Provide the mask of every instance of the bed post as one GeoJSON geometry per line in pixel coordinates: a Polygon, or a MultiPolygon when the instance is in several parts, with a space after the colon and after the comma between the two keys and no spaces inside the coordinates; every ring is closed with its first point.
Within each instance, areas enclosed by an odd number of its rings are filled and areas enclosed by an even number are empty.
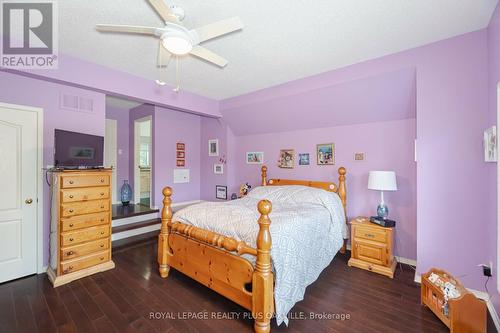
{"type": "Polygon", "coordinates": [[[168,238],[170,231],[170,225],[172,221],[172,215],[171,201],[172,189],[169,187],[165,187],[163,190],[164,199],[163,200],[163,206],[161,214],[161,229],[160,233],[158,237],[158,256],[159,272],[162,278],[166,278],[168,275],[170,267],[168,264],[169,255],[171,255],[171,251],[168,242],[168,238]]]}
{"type": "MultiPolygon", "coordinates": [[[[257,258],[252,280],[252,313],[254,320],[254,329],[256,333],[266,333],[270,332],[270,321],[274,311],[273,288],[273,277],[271,263],[271,250],[272,242],[269,228],[271,221],[268,215],[272,209],[271,201],[266,200],[261,200],[258,204],[258,210],[261,215],[258,221],[259,225],[259,230],[257,238],[257,258]]],[[[265,165],[262,169],[264,172],[265,165]]]]}
{"type": "MultiPolygon", "coordinates": [[[[343,206],[346,219],[345,223],[347,224],[347,216],[346,195],[346,190],[345,177],[346,171],[345,167],[340,167],[338,170],[339,176],[339,180],[338,195],[340,196],[343,206]]],[[[346,239],[344,239],[343,244],[343,245],[340,251],[342,254],[346,252],[346,239]]]]}
{"type": "Polygon", "coordinates": [[[267,184],[267,168],[266,166],[262,166],[261,169],[261,180],[262,178],[261,184],[262,186],[266,186],[267,184]]]}

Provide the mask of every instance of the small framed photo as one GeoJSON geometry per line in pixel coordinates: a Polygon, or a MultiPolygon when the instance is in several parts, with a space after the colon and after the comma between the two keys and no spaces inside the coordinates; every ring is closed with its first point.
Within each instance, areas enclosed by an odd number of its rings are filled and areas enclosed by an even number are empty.
{"type": "Polygon", "coordinates": [[[361,161],[365,160],[365,153],[363,152],[358,152],[354,153],[354,160],[357,161],[361,161]]]}
{"type": "Polygon", "coordinates": [[[185,160],[183,159],[177,159],[176,164],[177,167],[185,167],[185,160]]]}
{"type": "Polygon", "coordinates": [[[292,149],[281,149],[280,152],[279,164],[277,165],[281,168],[285,168],[292,169],[294,168],[295,158],[295,151],[292,149]]]}
{"type": "Polygon", "coordinates": [[[214,164],[213,169],[214,174],[223,174],[223,164],[214,164]]]}
{"type": "Polygon", "coordinates": [[[218,199],[227,200],[227,186],[216,185],[216,198],[218,199]]]}
{"type": "Polygon", "coordinates": [[[180,151],[185,151],[185,143],[179,142],[177,142],[176,147],[177,150],[180,151]]]}
{"type": "Polygon", "coordinates": [[[484,131],[484,156],[485,162],[497,162],[497,143],[496,130],[496,126],[492,126],[484,131]]]}
{"type": "Polygon", "coordinates": [[[310,154],[308,153],[299,153],[299,165],[310,165],[310,154]]]}
{"type": "Polygon", "coordinates": [[[333,143],[329,143],[327,144],[318,144],[317,147],[317,165],[333,165],[335,164],[334,153],[335,153],[334,149],[334,145],[333,143]]]}
{"type": "Polygon", "coordinates": [[[246,163],[249,164],[263,164],[264,162],[264,153],[262,152],[247,152],[246,155],[246,163]]]}
{"type": "Polygon", "coordinates": [[[208,141],[208,146],[209,156],[219,156],[219,140],[217,139],[212,139],[208,141]]]}
{"type": "Polygon", "coordinates": [[[185,157],[185,151],[177,151],[177,155],[176,155],[178,159],[184,159],[185,157]]]}

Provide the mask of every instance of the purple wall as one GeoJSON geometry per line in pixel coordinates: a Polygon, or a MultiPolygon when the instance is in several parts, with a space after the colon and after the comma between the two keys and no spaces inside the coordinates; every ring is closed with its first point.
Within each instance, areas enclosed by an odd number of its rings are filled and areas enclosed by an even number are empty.
{"type": "MultiPolygon", "coordinates": [[[[500,81],[500,7],[498,4],[488,28],[488,69],[489,79],[488,83],[489,103],[489,121],[488,126],[497,124],[497,86],[500,81]]],[[[498,314],[500,311],[500,295],[497,284],[497,280],[500,270],[498,270],[497,253],[498,242],[497,235],[497,182],[497,163],[492,163],[487,165],[489,180],[486,198],[488,198],[489,207],[488,211],[490,215],[489,219],[490,223],[485,224],[489,238],[489,249],[488,251],[490,258],[493,262],[493,278],[491,282],[495,287],[489,289],[495,293],[492,300],[498,314]]]]}
{"type": "Polygon", "coordinates": [[[172,87],[166,86],[158,86],[154,81],[155,78],[147,79],[113,69],[94,63],[79,59],[69,55],[63,54],[59,54],[59,67],[56,71],[51,69],[45,70],[37,69],[33,70],[19,71],[8,70],[0,68],[1,71],[7,71],[64,84],[87,89],[116,96],[154,104],[179,110],[184,110],[191,113],[215,117],[219,117],[219,105],[218,101],[192,93],[185,91],[178,93],[173,92],[172,87]]]}
{"type": "Polygon", "coordinates": [[[263,151],[265,163],[268,168],[268,177],[275,178],[321,180],[330,180],[338,182],[337,168],[344,165],[348,171],[348,216],[353,217],[361,215],[374,215],[380,196],[379,192],[367,190],[368,170],[396,170],[398,184],[398,192],[386,193],[386,201],[390,209],[390,217],[398,221],[396,233],[396,255],[416,260],[416,165],[414,161],[415,119],[394,121],[322,128],[236,137],[236,166],[238,184],[248,182],[253,186],[260,185],[260,165],[247,165],[245,159],[245,151],[263,151]],[[300,166],[296,164],[294,169],[282,169],[277,166],[279,150],[285,148],[294,148],[296,153],[310,153],[310,166],[300,166]],[[334,142],[336,147],[336,162],[334,166],[316,165],[316,144],[334,142]],[[364,152],[366,157],[365,161],[354,161],[354,152],[364,152]]]}
{"type": "Polygon", "coordinates": [[[116,168],[117,176],[117,186],[114,190],[117,194],[116,198],[120,202],[120,190],[124,180],[129,180],[132,178],[129,174],[129,153],[130,149],[129,144],[129,115],[130,111],[127,109],[123,109],[106,105],[106,119],[113,119],[117,121],[117,149],[122,151],[122,155],[117,152],[117,164],[116,168]]]}
{"type": "MultiPolygon", "coordinates": [[[[53,165],[54,133],[55,128],[78,132],[104,136],[105,124],[105,95],[89,91],[25,77],[4,72],[0,72],[0,102],[9,103],[43,108],[43,124],[44,128],[43,139],[44,150],[43,151],[43,164],[45,168],[48,165],[53,165]],[[60,109],[60,94],[63,93],[93,99],[94,112],[90,113],[70,111],[65,109],[60,109]]],[[[48,264],[49,249],[50,210],[49,189],[44,181],[44,218],[43,222],[44,236],[44,264],[48,264]]]]}
{"type": "MultiPolygon", "coordinates": [[[[228,129],[225,123],[220,119],[216,119],[203,117],[201,120],[201,158],[200,162],[203,167],[201,169],[201,199],[211,201],[216,201],[215,194],[216,185],[228,185],[228,170],[227,163],[224,167],[224,174],[214,174],[213,169],[213,164],[221,164],[220,159],[225,157],[227,160],[227,142],[226,137],[228,129]],[[208,154],[208,141],[211,139],[219,139],[219,157],[210,157],[208,154]]],[[[228,198],[230,198],[231,193],[228,187],[228,198]]]]}
{"type": "MultiPolygon", "coordinates": [[[[129,110],[129,135],[128,139],[129,145],[129,182],[134,192],[134,171],[136,167],[134,164],[134,153],[135,149],[134,145],[135,135],[135,120],[146,117],[151,116],[152,122],[152,137],[151,137],[153,148],[153,152],[151,162],[153,166],[152,172],[151,176],[153,180],[152,185],[152,192],[155,193],[155,183],[154,181],[156,173],[155,157],[156,153],[156,138],[155,133],[156,129],[155,114],[155,106],[151,104],[143,104],[129,110]]],[[[156,205],[155,201],[155,197],[151,198],[151,204],[156,205]]]]}
{"type": "MultiPolygon", "coordinates": [[[[417,250],[418,273],[422,273],[435,266],[443,268],[458,276],[466,275],[461,279],[467,287],[483,290],[484,278],[477,264],[493,260],[488,241],[492,222],[491,205],[482,195],[490,182],[489,166],[483,161],[482,134],[489,123],[488,106],[487,34],[485,29],[421,47],[350,66],[221,102],[221,112],[227,115],[228,110],[242,108],[252,110],[249,105],[259,106],[252,111],[258,112],[269,102],[272,107],[266,109],[266,114],[244,118],[243,125],[236,116],[231,122],[226,119],[231,128],[259,127],[274,128],[276,132],[287,131],[289,122],[284,120],[285,127],[274,120],[273,112],[281,112],[283,120],[287,117],[286,110],[273,108],[277,98],[292,98],[295,103],[300,103],[301,98],[293,96],[303,94],[313,90],[415,67],[416,75],[417,134],[418,144],[417,183],[417,250]]],[[[310,105],[323,102],[303,98],[308,102],[302,105],[304,113],[294,121],[310,123],[308,119],[312,113],[310,105]]],[[[237,150],[234,158],[244,159],[237,150]]],[[[393,193],[391,200],[398,195],[393,193]]],[[[230,148],[233,143],[228,142],[230,148]]]]}
{"type": "Polygon", "coordinates": [[[163,199],[162,190],[167,185],[173,187],[173,203],[178,202],[196,200],[200,199],[201,178],[200,173],[200,157],[201,152],[200,148],[201,136],[201,117],[199,116],[176,111],[161,107],[155,107],[154,129],[154,178],[154,201],[156,206],[160,206],[163,199]],[[173,171],[176,167],[176,142],[185,142],[186,148],[186,168],[190,170],[190,183],[173,184],[173,171]]]}

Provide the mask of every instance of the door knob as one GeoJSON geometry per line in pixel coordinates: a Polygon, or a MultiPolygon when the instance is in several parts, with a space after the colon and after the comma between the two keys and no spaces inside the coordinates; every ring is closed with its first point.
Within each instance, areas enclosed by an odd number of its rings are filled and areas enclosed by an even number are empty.
{"type": "Polygon", "coordinates": [[[33,200],[32,198],[29,198],[25,200],[25,203],[28,204],[32,204],[33,200]]]}

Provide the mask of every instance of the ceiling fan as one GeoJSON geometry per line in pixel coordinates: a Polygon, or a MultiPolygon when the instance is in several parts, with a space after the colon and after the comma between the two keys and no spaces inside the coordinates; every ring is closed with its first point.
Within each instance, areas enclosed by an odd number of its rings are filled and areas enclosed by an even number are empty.
{"type": "MultiPolygon", "coordinates": [[[[165,70],[172,56],[178,57],[189,54],[209,62],[222,68],[226,66],[228,61],[222,57],[204,47],[199,44],[208,40],[219,37],[243,28],[243,23],[239,17],[235,17],[223,20],[194,29],[189,29],[183,26],[181,22],[185,16],[185,12],[181,7],[175,6],[169,6],[162,0],[147,0],[156,11],[165,23],[165,27],[155,27],[105,24],[97,24],[96,29],[101,32],[111,32],[126,33],[150,35],[159,38],[158,54],[157,59],[157,67],[161,70],[165,70]]],[[[160,78],[155,81],[160,85],[164,85],[165,81],[160,78]]],[[[179,84],[177,84],[175,91],[179,91],[179,84]]]]}

